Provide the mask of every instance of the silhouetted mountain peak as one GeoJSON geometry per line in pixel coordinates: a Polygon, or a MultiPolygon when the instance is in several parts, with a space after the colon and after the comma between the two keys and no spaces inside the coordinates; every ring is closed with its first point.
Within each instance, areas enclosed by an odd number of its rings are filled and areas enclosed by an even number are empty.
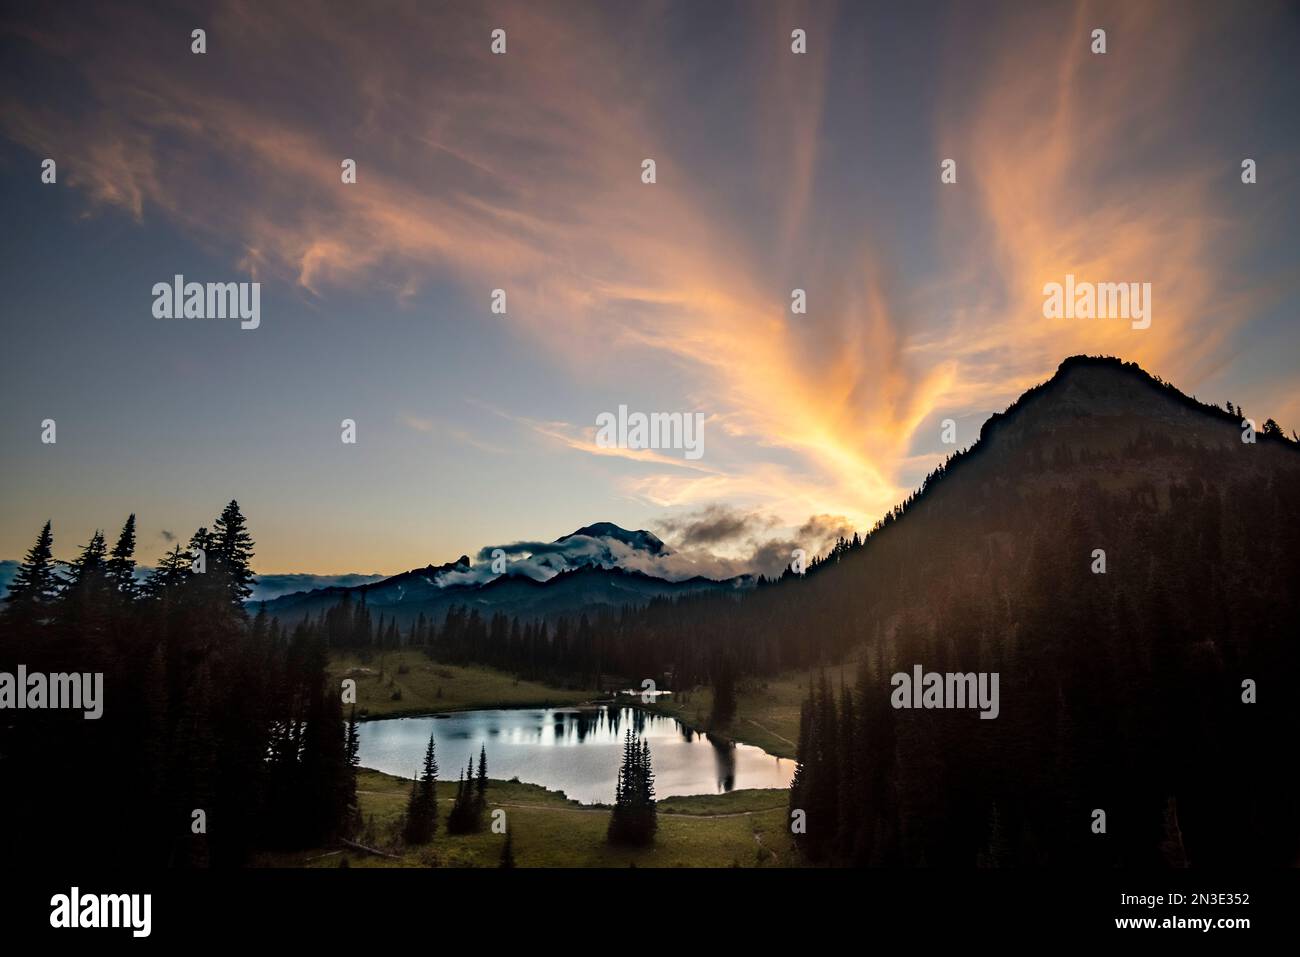
{"type": "MultiPolygon", "coordinates": [[[[992,415],[981,428],[979,447],[987,444],[1010,445],[1047,436],[1065,445],[1115,447],[1116,443],[1129,443],[1140,436],[1173,438],[1180,442],[1234,448],[1241,445],[1242,416],[1184,393],[1173,385],[1147,372],[1140,365],[1113,357],[1077,355],[1064,359],[1051,379],[1024,392],[1005,412],[992,415]]],[[[1294,443],[1262,435],[1266,412],[1254,419],[1257,442],[1277,442],[1294,447],[1294,443]]]]}
{"type": "Polygon", "coordinates": [[[647,530],[630,531],[610,522],[598,522],[578,529],[555,540],[556,545],[574,537],[581,536],[598,539],[614,539],[634,549],[647,552],[655,555],[664,554],[666,550],[663,541],[647,530]]]}

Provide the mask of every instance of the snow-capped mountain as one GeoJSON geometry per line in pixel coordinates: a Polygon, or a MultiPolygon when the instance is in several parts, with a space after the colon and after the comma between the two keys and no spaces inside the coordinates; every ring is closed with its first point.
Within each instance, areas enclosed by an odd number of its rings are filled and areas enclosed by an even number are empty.
{"type": "Polygon", "coordinates": [[[485,612],[502,611],[515,615],[543,615],[613,606],[645,604],[654,598],[753,586],[754,578],[746,575],[719,581],[690,573],[657,536],[646,530],[628,530],[610,522],[597,522],[550,541],[522,541],[481,548],[473,560],[464,554],[452,562],[415,569],[376,582],[350,587],[326,587],[284,595],[265,603],[266,611],[286,621],[317,614],[348,597],[404,622],[422,615],[438,620],[454,605],[476,607],[485,612]]]}

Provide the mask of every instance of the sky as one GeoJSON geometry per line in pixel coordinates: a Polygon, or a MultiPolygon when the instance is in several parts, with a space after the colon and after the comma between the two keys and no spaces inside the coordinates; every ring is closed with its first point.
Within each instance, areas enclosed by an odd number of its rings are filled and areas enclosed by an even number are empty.
{"type": "Polygon", "coordinates": [[[19,559],[49,517],[61,558],[136,512],[142,561],[151,562],[236,498],[249,518],[261,573],[394,573],[508,542],[550,540],[597,521],[651,530],[706,572],[737,572],[790,541],[817,552],[843,530],[866,530],[950,453],[975,441],[980,424],[1075,353],[1118,355],[1205,399],[1300,430],[1298,283],[1300,18],[1295,5],[1164,3],[399,3],[303,3],[8,4],[0,15],[0,403],[0,559],[19,559]],[[1151,323],[1044,317],[1043,287],[1070,274],[1087,281],[1151,283],[1151,323]],[[197,282],[260,282],[260,322],[155,318],[153,286],[178,274],[197,282]],[[619,410],[704,414],[704,454],[601,446],[596,419],[619,410]],[[807,313],[792,312],[792,289],[806,291],[807,313]],[[342,420],[356,422],[356,443],[341,441],[342,420]],[[205,30],[206,53],[192,52],[192,30],[205,30]],[[1256,183],[1241,182],[1245,158],[1255,160],[1256,183]],[[956,423],[956,445],[942,442],[944,419],[956,423]],[[45,158],[56,160],[56,182],[41,181],[45,158]],[[56,421],[57,441],[41,442],[45,419],[56,421]],[[356,182],[342,182],[343,160],[356,161],[356,182]],[[505,315],[491,310],[495,289],[506,291],[505,315]]]}

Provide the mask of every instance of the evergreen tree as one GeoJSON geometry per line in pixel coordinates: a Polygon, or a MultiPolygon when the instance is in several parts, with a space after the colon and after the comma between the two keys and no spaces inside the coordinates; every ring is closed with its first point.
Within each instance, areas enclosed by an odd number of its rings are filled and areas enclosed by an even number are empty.
{"type": "Polygon", "coordinates": [[[299,800],[307,812],[299,815],[298,839],[312,847],[329,842],[352,826],[349,789],[353,771],[348,759],[348,744],[339,693],[327,689],[326,667],[328,658],[322,646],[313,642],[305,669],[309,680],[309,703],[303,737],[300,776],[301,789],[299,800]]]}
{"type": "Polygon", "coordinates": [[[133,512],[128,518],[121,531],[107,563],[107,573],[111,586],[118,596],[130,600],[138,593],[134,578],[135,564],[134,555],[136,544],[136,518],[133,512]]]}
{"type": "Polygon", "coordinates": [[[147,598],[160,599],[168,589],[183,582],[190,572],[191,560],[178,542],[172,550],[163,556],[145,581],[142,591],[147,598]]]}
{"type": "Polygon", "coordinates": [[[68,565],[69,572],[66,581],[66,591],[73,592],[82,589],[99,589],[107,583],[106,543],[101,530],[96,530],[91,539],[83,548],[81,554],[68,565]]]}
{"type": "Polygon", "coordinates": [[[47,521],[17,571],[3,600],[5,604],[5,618],[16,624],[38,623],[47,615],[57,593],[58,580],[52,555],[52,523],[47,521]]]}
{"type": "Polygon", "coordinates": [[[507,828],[506,839],[504,843],[500,861],[499,868],[506,869],[512,869],[516,867],[512,845],[512,831],[507,828]]]}
{"type": "Polygon", "coordinates": [[[485,745],[481,745],[480,757],[476,779],[477,793],[477,799],[480,805],[486,805],[487,773],[485,745]]]}
{"type": "MultiPolygon", "coordinates": [[[[793,813],[797,811],[806,813],[808,781],[808,769],[812,715],[811,699],[806,699],[801,705],[801,714],[796,748],[795,767],[789,790],[789,810],[793,818],[793,813]]],[[[794,833],[796,842],[801,842],[805,835],[801,833],[794,833]]]]}
{"type": "Polygon", "coordinates": [[[650,819],[651,831],[658,824],[654,812],[656,805],[654,787],[654,776],[649,743],[647,741],[642,743],[640,759],[638,781],[638,796],[642,807],[650,810],[650,819]]]}
{"type": "Polygon", "coordinates": [[[359,766],[359,737],[355,705],[353,705],[350,714],[347,736],[347,754],[349,766],[356,770],[359,766]]]}
{"type": "Polygon", "coordinates": [[[422,770],[418,780],[413,781],[404,828],[404,838],[408,844],[427,844],[437,832],[437,814],[436,782],[438,770],[435,739],[431,733],[426,749],[422,770]]]}
{"type": "Polygon", "coordinates": [[[237,501],[232,500],[225,508],[213,526],[213,540],[215,551],[215,564],[219,567],[233,605],[242,611],[244,602],[251,594],[255,578],[251,568],[254,544],[246,527],[246,521],[239,508],[237,501]]]}
{"type": "Polygon", "coordinates": [[[485,793],[486,783],[486,755],[483,747],[480,759],[480,783],[476,784],[473,757],[469,758],[466,770],[461,773],[458,783],[457,795],[448,818],[448,832],[457,834],[477,832],[482,829],[485,800],[481,795],[485,793]]]}
{"type": "Polygon", "coordinates": [[[616,782],[615,802],[607,833],[608,841],[617,844],[642,845],[652,842],[657,826],[657,805],[654,797],[653,774],[649,747],[629,729],[625,733],[623,757],[616,782]]]}
{"type": "Polygon", "coordinates": [[[97,653],[109,618],[109,600],[112,594],[106,566],[107,547],[102,533],[97,529],[78,557],[68,564],[67,574],[55,608],[55,617],[64,638],[72,643],[70,647],[94,648],[97,653]]]}
{"type": "MultiPolygon", "coordinates": [[[[353,705],[350,713],[345,742],[345,751],[348,770],[346,799],[349,830],[354,832],[361,824],[361,815],[357,793],[357,771],[359,767],[359,737],[355,705],[353,705]]],[[[264,607],[258,614],[258,622],[265,618],[264,607]]],[[[436,828],[436,813],[434,819],[436,828]]]]}
{"type": "Polygon", "coordinates": [[[200,559],[200,552],[202,559],[199,565],[203,574],[210,574],[216,550],[216,542],[214,534],[205,526],[197,529],[191,536],[186,553],[192,564],[200,559]]]}

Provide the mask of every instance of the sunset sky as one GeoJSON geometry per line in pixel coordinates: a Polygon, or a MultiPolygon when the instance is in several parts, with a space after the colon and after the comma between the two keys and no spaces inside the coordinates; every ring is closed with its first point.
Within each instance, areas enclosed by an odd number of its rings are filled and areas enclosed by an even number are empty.
{"type": "Polygon", "coordinates": [[[1,418],[0,559],[19,559],[49,517],[61,557],[136,511],[146,564],[237,498],[251,522],[261,572],[395,572],[520,539],[551,539],[597,520],[653,530],[712,570],[741,569],[763,542],[789,539],[819,550],[840,528],[866,529],[946,456],[939,422],[952,417],[965,448],[986,419],[1075,353],[1121,355],[1199,397],[1299,430],[1300,17],[1294,4],[898,4],[435,2],[380,4],[248,1],[199,5],[9,4],[0,16],[1,418]],[[597,448],[596,417],[623,404],[634,410],[706,414],[704,457],[597,448]],[[151,288],[179,273],[191,281],[261,281],[261,325],[153,318],[151,288]],[[1042,287],[1070,273],[1095,282],[1151,282],[1152,322],[1044,319],[1042,287]],[[790,314],[793,288],[807,289],[808,314],[790,314]],[[41,420],[56,419],[58,444],[41,444],[41,420]],[[491,314],[492,289],[507,290],[507,315],[491,314]],[[343,418],[357,421],[357,444],[339,441],[343,418]],[[57,160],[57,184],[41,183],[43,158],[57,160]],[[191,54],[192,29],[206,29],[207,53],[191,54]],[[806,30],[808,53],[791,53],[792,29],[806,30]],[[1256,160],[1258,183],[1241,183],[1242,159],[1256,160]],[[357,160],[357,183],[339,181],[344,158],[357,160]],[[939,182],[944,158],[957,161],[957,183],[939,182]],[[1093,29],[1107,30],[1107,53],[1090,52],[1093,29]],[[657,161],[657,183],[641,183],[642,159],[657,161]],[[494,28],[506,30],[506,55],[489,50],[494,28]]]}

